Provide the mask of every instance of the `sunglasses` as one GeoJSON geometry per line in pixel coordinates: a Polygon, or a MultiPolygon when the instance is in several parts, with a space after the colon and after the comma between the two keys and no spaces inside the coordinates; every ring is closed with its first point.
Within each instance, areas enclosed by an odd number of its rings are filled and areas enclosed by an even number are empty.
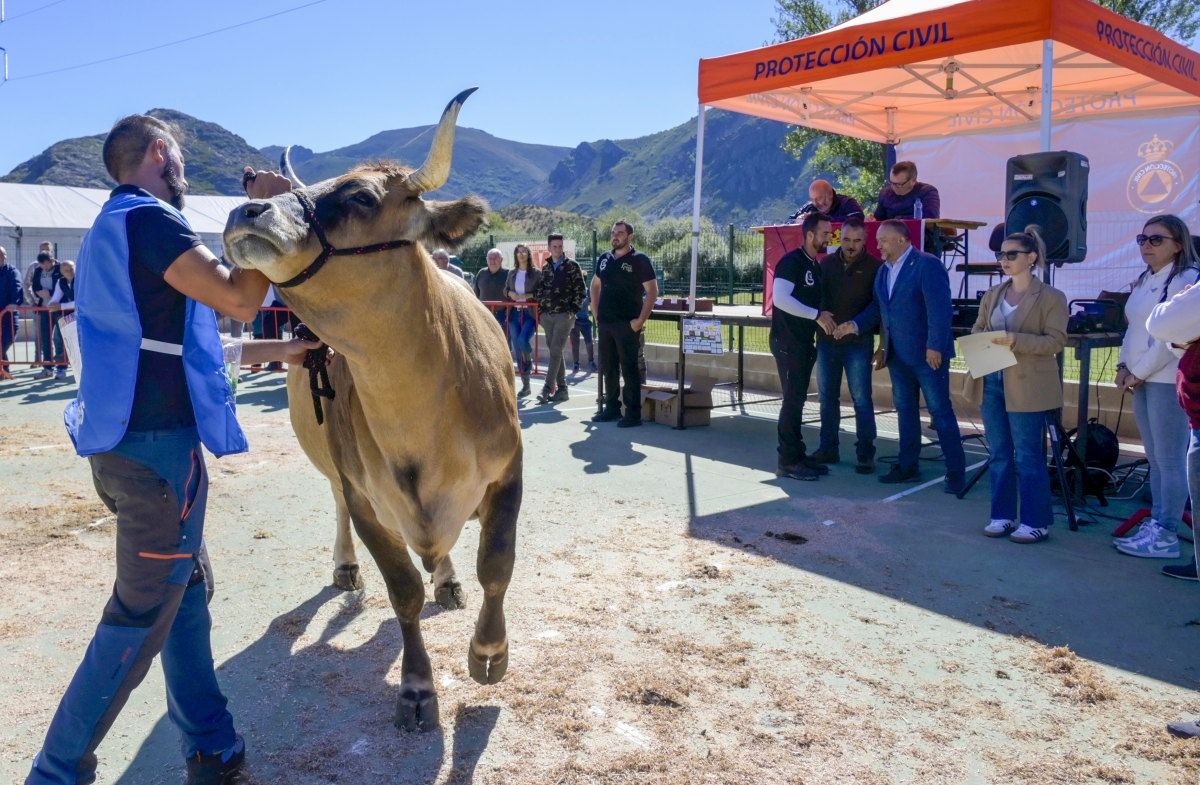
{"type": "Polygon", "coordinates": [[[1172,240],[1173,238],[1169,236],[1157,235],[1152,235],[1138,234],[1135,239],[1136,244],[1141,247],[1148,243],[1153,247],[1158,247],[1168,240],[1172,240]]]}
{"type": "Polygon", "coordinates": [[[997,261],[1015,261],[1019,255],[1030,253],[1029,251],[1009,250],[1011,251],[999,251],[994,254],[997,261]]]}

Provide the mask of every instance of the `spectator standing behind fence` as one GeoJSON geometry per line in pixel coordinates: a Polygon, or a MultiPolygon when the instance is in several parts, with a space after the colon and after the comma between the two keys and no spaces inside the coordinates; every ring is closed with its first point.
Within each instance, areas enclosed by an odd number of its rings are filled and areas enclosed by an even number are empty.
{"type": "MultiPolygon", "coordinates": [[[[530,378],[532,367],[532,339],[537,329],[537,319],[533,308],[511,308],[508,327],[508,333],[511,350],[522,380],[519,396],[527,396],[531,393],[530,378]]],[[[505,286],[506,298],[518,303],[534,304],[533,294],[537,288],[541,274],[532,264],[532,253],[526,245],[517,245],[514,251],[514,269],[508,273],[505,286]]]]}
{"type": "Polygon", "coordinates": [[[851,219],[864,219],[865,215],[861,206],[853,197],[838,194],[827,180],[819,179],[812,182],[809,189],[810,201],[801,207],[799,211],[789,217],[789,222],[796,223],[809,213],[820,213],[826,215],[832,222],[841,222],[851,219]]]}
{"type": "Polygon", "coordinates": [[[803,245],[782,257],[775,267],[772,289],[772,317],[769,344],[776,363],[783,394],[777,428],[778,476],[813,482],[830,470],[807,454],[802,432],[802,416],[817,355],[815,336],[818,329],[833,330],[830,322],[819,324],[821,297],[820,268],[817,259],[826,249],[832,234],[830,219],[822,213],[808,213],[802,220],[803,245]]]}
{"type": "Polygon", "coordinates": [[[949,360],[955,355],[951,330],[952,308],[948,276],[939,259],[913,248],[908,228],[901,220],[886,220],[877,229],[877,242],[885,261],[876,278],[873,304],[865,314],[853,320],[855,333],[863,334],[879,325],[882,337],[873,362],[875,368],[888,367],[899,426],[899,453],[896,465],[879,479],[884,483],[903,483],[920,481],[920,395],[924,397],[945,458],[946,472],[944,492],[958,494],[965,483],[965,455],[949,392],[949,360]]]}
{"type": "Polygon", "coordinates": [[[533,294],[538,304],[540,322],[545,333],[549,356],[544,388],[538,399],[540,403],[557,403],[567,401],[569,397],[565,369],[565,351],[571,329],[585,295],[583,273],[578,263],[565,257],[562,234],[549,234],[548,239],[549,258],[542,269],[540,279],[533,294]]]}
{"type": "Polygon", "coordinates": [[[74,261],[66,260],[59,264],[61,276],[58,281],[49,302],[49,307],[54,318],[53,335],[56,357],[60,361],[55,370],[55,379],[66,379],[66,351],[61,329],[62,317],[66,314],[75,310],[74,284],[75,274],[74,261]]]}
{"type": "Polygon", "coordinates": [[[586,346],[589,368],[589,372],[596,372],[596,368],[594,351],[593,332],[590,309],[591,301],[590,286],[586,286],[584,298],[577,313],[570,332],[570,344],[572,349],[573,363],[573,373],[580,372],[580,344],[581,336],[586,346]]]}
{"type": "Polygon", "coordinates": [[[7,250],[0,245],[0,380],[9,380],[13,378],[8,367],[8,352],[14,341],[17,322],[17,312],[4,312],[8,306],[20,306],[23,302],[21,279],[16,269],[8,263],[7,250]]]}
{"type": "Polygon", "coordinates": [[[916,164],[910,161],[900,161],[892,167],[888,184],[881,190],[874,216],[875,220],[920,218],[931,219],[940,218],[940,198],[937,188],[931,184],[918,182],[916,164]],[[919,216],[917,205],[920,201],[919,216]]]}
{"type": "MultiPolygon", "coordinates": [[[[31,305],[34,299],[33,286],[34,277],[40,270],[40,263],[36,260],[27,267],[22,280],[22,287],[24,299],[24,304],[31,305]]],[[[48,242],[39,243],[38,256],[44,253],[53,256],[52,244],[48,242]]]]}
{"type": "Polygon", "coordinates": [[[839,446],[842,376],[846,376],[855,415],[856,451],[856,473],[872,475],[875,471],[875,452],[876,424],[873,406],[871,365],[875,336],[873,331],[860,335],[853,334],[852,321],[871,307],[875,278],[883,261],[866,252],[866,229],[861,217],[848,219],[841,227],[840,248],[820,261],[821,313],[820,319],[826,329],[817,332],[817,377],[821,424],[819,448],[812,459],[823,464],[835,464],[840,461],[839,446]]]}
{"type": "MultiPolygon", "coordinates": [[[[1187,457],[1187,470],[1189,491],[1193,500],[1200,499],[1200,286],[1190,286],[1155,307],[1147,321],[1147,329],[1154,339],[1169,343],[1177,354],[1182,354],[1176,373],[1176,393],[1179,404],[1185,412],[1190,428],[1190,442],[1187,457]]],[[[1190,562],[1183,564],[1165,565],[1161,570],[1164,575],[1190,581],[1197,581],[1197,554],[1200,550],[1200,538],[1193,537],[1190,562]]],[[[1194,715],[1193,719],[1167,724],[1167,730],[1173,735],[1183,738],[1200,738],[1200,715],[1194,715]]],[[[1178,226],[1183,244],[1187,245],[1188,234],[1186,226],[1178,226]]],[[[1193,505],[1193,517],[1197,514],[1193,505]]]]}
{"type": "Polygon", "coordinates": [[[991,343],[1008,346],[1017,358],[1017,365],[984,377],[981,412],[990,453],[991,503],[990,520],[983,530],[986,536],[997,538],[1007,536],[1016,543],[1034,543],[1046,539],[1053,519],[1049,476],[1046,467],[1045,437],[1047,418],[1062,407],[1063,393],[1057,357],[1065,345],[1068,310],[1066,295],[1038,279],[1046,265],[1045,246],[1038,232],[1029,231],[1007,235],[995,256],[1009,279],[985,293],[972,332],[1002,331],[991,343]]]}
{"type": "MultiPolygon", "coordinates": [[[[38,268],[35,272],[32,280],[29,303],[40,308],[46,308],[61,275],[57,261],[47,252],[39,252],[37,259],[38,268]]],[[[52,366],[54,362],[53,329],[56,320],[48,310],[36,311],[36,356],[44,365],[34,379],[38,380],[51,378],[54,374],[52,366]]]]}
{"type": "Polygon", "coordinates": [[[1150,219],[1136,239],[1146,269],[1140,274],[1124,307],[1129,326],[1122,341],[1115,383],[1122,391],[1132,393],[1134,414],[1150,468],[1152,504],[1151,515],[1131,536],[1113,540],[1120,553],[1145,558],[1177,558],[1180,553],[1177,531],[1188,496],[1186,459],[1189,432],[1186,414],[1176,401],[1175,382],[1178,359],[1166,342],[1154,338],[1147,330],[1147,320],[1154,308],[1196,281],[1200,272],[1186,225],[1174,215],[1162,215],[1150,219]]]}
{"type": "Polygon", "coordinates": [[[601,411],[591,418],[595,422],[619,420],[618,427],[632,427],[641,425],[641,375],[639,367],[640,336],[658,295],[657,281],[651,260],[633,246],[634,229],[627,221],[614,223],[611,233],[611,250],[598,257],[590,289],[593,311],[598,327],[599,357],[605,397],[601,411]],[[623,377],[624,391],[619,385],[623,377]],[[624,415],[620,412],[623,401],[624,415]]]}
{"type": "MultiPolygon", "coordinates": [[[[486,267],[475,275],[473,283],[473,289],[477,297],[482,301],[487,302],[506,301],[508,298],[505,291],[507,281],[508,271],[503,268],[503,254],[498,248],[491,248],[486,255],[486,267]]],[[[508,331],[507,324],[509,313],[509,309],[505,307],[495,307],[493,313],[505,335],[507,341],[508,331]]]]}
{"type": "Polygon", "coordinates": [[[460,278],[465,278],[462,268],[456,265],[451,262],[450,254],[445,250],[439,248],[432,252],[431,257],[438,268],[449,272],[460,278]]]}

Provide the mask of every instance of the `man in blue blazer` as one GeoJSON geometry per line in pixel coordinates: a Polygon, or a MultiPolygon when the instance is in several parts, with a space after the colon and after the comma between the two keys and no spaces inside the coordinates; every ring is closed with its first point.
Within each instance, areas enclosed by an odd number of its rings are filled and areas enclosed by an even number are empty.
{"type": "Polygon", "coordinates": [[[886,264],[880,268],[875,281],[874,301],[863,313],[843,326],[845,331],[863,334],[881,326],[881,344],[875,358],[875,369],[888,366],[899,423],[899,454],[897,464],[879,480],[887,484],[920,481],[919,467],[920,441],[919,395],[923,394],[945,458],[946,472],[945,492],[957,494],[964,486],[965,456],[949,392],[949,360],[955,355],[951,330],[951,293],[947,274],[938,258],[913,248],[907,225],[898,220],[885,220],[879,226],[876,240],[886,264]]]}

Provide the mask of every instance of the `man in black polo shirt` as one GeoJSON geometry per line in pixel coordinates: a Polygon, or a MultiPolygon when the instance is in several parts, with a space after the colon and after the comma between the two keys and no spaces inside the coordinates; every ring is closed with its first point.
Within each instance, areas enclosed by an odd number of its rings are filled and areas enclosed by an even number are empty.
{"type": "Polygon", "coordinates": [[[631,427],[641,425],[639,354],[639,335],[652,309],[658,293],[654,269],[650,259],[632,246],[634,231],[629,222],[619,221],[612,227],[611,238],[612,251],[604,254],[598,259],[591,286],[592,307],[598,326],[600,369],[604,383],[605,400],[603,409],[591,419],[596,422],[619,420],[618,427],[631,427]],[[624,378],[625,387],[622,395],[619,383],[619,376],[624,378]],[[625,413],[622,418],[620,405],[623,398],[625,413]]]}
{"type": "MultiPolygon", "coordinates": [[[[817,335],[817,374],[821,419],[819,450],[811,457],[823,464],[839,463],[840,398],[843,372],[846,376],[855,412],[856,433],[857,473],[870,474],[874,472],[874,442],[876,433],[871,384],[874,331],[861,336],[839,326],[831,335],[823,331],[817,335]]],[[[848,220],[842,225],[840,247],[821,261],[821,315],[818,320],[825,327],[845,324],[861,314],[872,303],[874,281],[882,261],[866,252],[866,231],[862,218],[848,220]]]]}
{"type": "Polygon", "coordinates": [[[816,360],[815,335],[818,329],[832,330],[828,322],[818,325],[821,304],[820,269],[816,260],[825,250],[832,235],[831,219],[820,213],[809,213],[802,218],[803,246],[786,254],[776,265],[772,290],[773,303],[770,347],[778,368],[783,394],[778,426],[778,476],[810,481],[829,471],[826,467],[807,456],[802,434],[802,411],[816,360]]]}

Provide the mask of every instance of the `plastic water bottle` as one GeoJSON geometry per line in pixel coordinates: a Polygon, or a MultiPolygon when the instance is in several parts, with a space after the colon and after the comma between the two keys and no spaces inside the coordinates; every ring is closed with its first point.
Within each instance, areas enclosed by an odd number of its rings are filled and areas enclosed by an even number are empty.
{"type": "Polygon", "coordinates": [[[919,220],[923,218],[923,206],[922,201],[919,197],[914,201],[913,212],[913,218],[919,220]]]}

